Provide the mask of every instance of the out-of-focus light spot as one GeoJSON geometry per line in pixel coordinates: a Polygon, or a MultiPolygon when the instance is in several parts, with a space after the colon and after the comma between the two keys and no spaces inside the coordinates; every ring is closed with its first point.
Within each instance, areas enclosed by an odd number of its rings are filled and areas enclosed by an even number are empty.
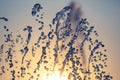
{"type": "Polygon", "coordinates": [[[65,76],[61,76],[60,78],[60,72],[59,71],[55,71],[55,72],[48,76],[48,80],[67,80],[65,76]]]}

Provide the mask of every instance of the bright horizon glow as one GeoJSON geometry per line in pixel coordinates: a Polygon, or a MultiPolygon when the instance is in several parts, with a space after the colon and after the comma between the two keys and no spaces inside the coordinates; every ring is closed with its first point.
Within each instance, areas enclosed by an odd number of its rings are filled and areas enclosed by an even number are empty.
{"type": "Polygon", "coordinates": [[[44,80],[66,80],[68,79],[64,76],[61,76],[60,78],[60,72],[58,71],[53,72],[55,73],[51,73],[51,72],[47,74],[49,74],[46,78],[46,74],[44,80]]]}

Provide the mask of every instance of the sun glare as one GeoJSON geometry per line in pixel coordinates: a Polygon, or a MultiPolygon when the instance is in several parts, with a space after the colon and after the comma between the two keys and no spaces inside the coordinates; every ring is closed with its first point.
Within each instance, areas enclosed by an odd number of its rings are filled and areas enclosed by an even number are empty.
{"type": "Polygon", "coordinates": [[[60,72],[59,71],[55,71],[55,72],[49,75],[47,79],[48,80],[67,80],[65,76],[61,76],[60,78],[60,72]]]}

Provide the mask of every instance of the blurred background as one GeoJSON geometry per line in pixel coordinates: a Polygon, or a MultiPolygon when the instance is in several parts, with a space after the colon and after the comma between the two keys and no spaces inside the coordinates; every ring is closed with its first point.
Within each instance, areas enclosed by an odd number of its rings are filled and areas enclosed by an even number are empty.
{"type": "MultiPolygon", "coordinates": [[[[108,70],[113,76],[113,80],[119,80],[120,76],[120,62],[119,64],[120,58],[120,37],[120,31],[119,33],[120,27],[120,0],[83,0],[77,0],[81,5],[84,17],[86,17],[88,21],[90,24],[91,25],[95,26],[95,28],[99,34],[100,36],[100,40],[104,42],[108,51],[108,70]]],[[[10,20],[6,23],[5,23],[2,21],[0,21],[0,30],[1,28],[1,26],[5,24],[10,25],[12,25],[8,27],[15,32],[17,28],[18,29],[22,29],[25,25],[30,24],[34,24],[35,26],[34,21],[35,23],[34,19],[32,20],[33,17],[31,15],[31,9],[35,3],[41,3],[42,7],[43,6],[45,14],[45,18],[46,17],[44,21],[47,22],[51,21],[52,23],[51,19],[55,16],[56,12],[57,12],[62,9],[62,8],[70,3],[70,0],[0,0],[0,15],[1,17],[4,16],[8,18],[10,20]],[[20,26],[21,27],[16,27],[16,26],[20,26]]],[[[2,37],[1,33],[2,34],[4,33],[1,29],[0,31],[0,40],[2,37]]],[[[3,42],[1,41],[0,41],[1,44],[3,42]]]]}

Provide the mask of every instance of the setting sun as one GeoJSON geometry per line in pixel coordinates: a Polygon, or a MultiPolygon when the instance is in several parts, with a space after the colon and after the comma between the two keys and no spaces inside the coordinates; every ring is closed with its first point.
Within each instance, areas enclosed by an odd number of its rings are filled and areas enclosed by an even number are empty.
{"type": "Polygon", "coordinates": [[[64,76],[61,76],[60,78],[60,72],[58,71],[53,72],[55,73],[49,73],[45,80],[66,80],[68,79],[64,76]]]}

